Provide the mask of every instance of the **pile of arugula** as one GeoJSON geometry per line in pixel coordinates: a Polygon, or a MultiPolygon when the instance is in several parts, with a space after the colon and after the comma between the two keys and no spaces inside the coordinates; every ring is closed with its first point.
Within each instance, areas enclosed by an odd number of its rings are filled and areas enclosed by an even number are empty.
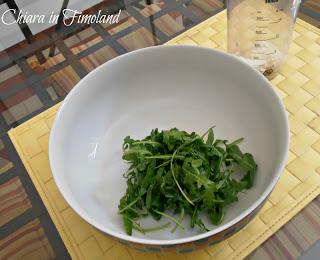
{"type": "Polygon", "coordinates": [[[226,140],[214,139],[213,128],[210,128],[202,137],[194,133],[188,133],[175,128],[167,131],[152,130],[151,134],[142,140],[134,140],[128,136],[124,139],[123,150],[123,159],[131,164],[125,176],[127,183],[126,193],[120,200],[118,213],[122,215],[125,229],[127,234],[131,235],[133,228],[143,233],[168,227],[170,223],[150,228],[143,228],[138,221],[142,218],[151,215],[154,219],[159,220],[164,217],[176,224],[170,232],[174,232],[178,227],[184,229],[181,223],[185,214],[191,216],[190,227],[198,226],[202,231],[208,231],[198,214],[206,212],[214,225],[220,224],[224,216],[224,207],[229,204],[238,200],[237,194],[241,191],[252,187],[257,166],[252,155],[248,153],[243,153],[237,145],[244,140],[242,138],[230,143],[226,140]],[[239,182],[232,177],[235,171],[244,173],[239,182]],[[179,219],[167,214],[166,210],[172,210],[174,214],[180,213],[179,219]]]}

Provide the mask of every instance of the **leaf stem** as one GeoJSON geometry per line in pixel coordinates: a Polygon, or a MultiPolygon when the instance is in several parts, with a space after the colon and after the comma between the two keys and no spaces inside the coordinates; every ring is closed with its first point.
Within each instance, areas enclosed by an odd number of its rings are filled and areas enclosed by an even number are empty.
{"type": "Polygon", "coordinates": [[[155,167],[156,169],[167,165],[170,164],[171,159],[155,167]]]}
{"type": "Polygon", "coordinates": [[[215,126],[211,126],[201,137],[202,140],[207,134],[208,134],[211,129],[215,128],[215,126]]]}
{"type": "Polygon", "coordinates": [[[229,144],[228,145],[228,146],[237,145],[241,143],[244,139],[245,138],[240,138],[236,140],[229,144]]]}
{"type": "Polygon", "coordinates": [[[199,139],[199,137],[197,136],[190,141],[183,144],[178,147],[173,154],[171,159],[170,166],[172,175],[177,186],[184,198],[192,205],[194,205],[194,204],[188,197],[184,192],[182,189],[175,176],[173,166],[173,161],[175,157],[175,156],[179,150],[185,146],[189,145],[190,144],[199,139]]]}
{"type": "Polygon", "coordinates": [[[140,225],[139,223],[130,218],[129,219],[133,224],[133,228],[137,230],[143,234],[145,234],[144,230],[140,225]]]}
{"type": "Polygon", "coordinates": [[[136,142],[135,142],[131,144],[132,146],[142,144],[153,144],[157,145],[162,146],[162,144],[158,142],[154,141],[138,141],[136,142]]]}
{"type": "Polygon", "coordinates": [[[129,208],[137,202],[141,197],[139,197],[133,201],[123,208],[117,212],[119,213],[118,214],[122,213],[124,211],[129,208]]]}
{"type": "MultiPolygon", "coordinates": [[[[184,217],[184,212],[185,214],[184,209],[185,208],[182,208],[180,217],[178,221],[180,222],[178,223],[181,223],[184,217]]],[[[174,233],[178,227],[178,224],[174,225],[176,226],[171,230],[171,233],[174,233]]]]}
{"type": "Polygon", "coordinates": [[[155,209],[152,209],[153,211],[171,220],[177,224],[180,228],[184,229],[184,228],[178,220],[171,216],[163,212],[159,211],[155,209]]]}
{"type": "Polygon", "coordinates": [[[145,233],[150,232],[157,231],[165,228],[169,226],[170,226],[170,222],[168,222],[164,224],[156,227],[150,228],[142,228],[145,233]]]}
{"type": "Polygon", "coordinates": [[[182,189],[175,176],[173,168],[173,160],[171,160],[171,172],[175,182],[178,188],[185,199],[192,205],[194,205],[194,204],[188,197],[184,192],[182,189]]]}
{"type": "MultiPolygon", "coordinates": [[[[169,154],[170,155],[157,155],[143,157],[146,159],[171,159],[173,155],[169,154]]],[[[178,159],[183,159],[186,157],[181,155],[179,155],[174,156],[178,159]]]]}

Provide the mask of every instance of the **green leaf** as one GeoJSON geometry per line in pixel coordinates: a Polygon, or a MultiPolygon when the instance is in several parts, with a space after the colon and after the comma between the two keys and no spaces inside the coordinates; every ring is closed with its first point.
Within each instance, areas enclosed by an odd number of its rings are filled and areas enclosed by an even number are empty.
{"type": "Polygon", "coordinates": [[[237,145],[232,145],[228,147],[227,148],[227,152],[229,153],[230,157],[234,159],[243,169],[248,170],[254,170],[255,166],[255,163],[251,154],[243,154],[240,149],[237,145]]]}
{"type": "Polygon", "coordinates": [[[238,145],[243,142],[244,138],[240,138],[236,140],[229,144],[229,146],[236,145],[238,145]]]}
{"type": "Polygon", "coordinates": [[[194,159],[193,161],[192,159],[191,165],[192,163],[192,167],[197,168],[201,166],[202,164],[202,160],[200,159],[194,159]]]}
{"type": "Polygon", "coordinates": [[[223,221],[225,206],[238,201],[238,193],[253,186],[257,168],[254,158],[251,154],[242,152],[238,145],[244,140],[241,138],[232,142],[225,140],[215,139],[213,128],[209,128],[207,132],[201,136],[193,132],[189,133],[175,128],[169,130],[161,131],[153,129],[150,134],[141,140],[135,140],[129,136],[125,137],[123,145],[123,159],[128,162],[128,170],[124,175],[127,185],[126,193],[120,200],[118,214],[122,215],[124,230],[131,236],[133,228],[144,234],[148,231],[158,230],[166,227],[170,224],[145,228],[141,227],[139,221],[142,217],[151,216],[158,221],[164,216],[177,224],[172,228],[172,232],[179,226],[183,228],[181,223],[184,215],[190,215],[190,226],[199,229],[204,232],[208,230],[201,219],[202,213],[207,213],[212,223],[216,226],[223,221]],[[233,179],[232,174],[239,170],[244,175],[240,181],[233,179]],[[166,212],[181,213],[179,220],[166,212]]]}
{"type": "Polygon", "coordinates": [[[247,184],[246,188],[248,189],[252,187],[254,182],[254,178],[257,170],[257,165],[254,160],[252,155],[247,153],[245,154],[244,155],[244,159],[247,163],[251,165],[251,169],[248,170],[246,175],[242,178],[242,182],[243,181],[247,182],[247,184]]]}
{"type": "Polygon", "coordinates": [[[143,190],[147,190],[148,186],[153,182],[155,175],[156,160],[152,160],[148,166],[146,174],[142,181],[140,186],[140,190],[143,189],[143,190]]]}
{"type": "Polygon", "coordinates": [[[224,212],[222,206],[220,205],[216,205],[216,206],[209,210],[208,211],[209,217],[211,221],[214,225],[218,225],[221,224],[222,221],[224,216],[224,212]]]}
{"type": "Polygon", "coordinates": [[[203,196],[203,203],[206,208],[212,208],[216,203],[220,203],[224,201],[221,200],[216,198],[215,193],[217,190],[216,185],[214,183],[210,183],[205,190],[203,196]]]}
{"type": "Polygon", "coordinates": [[[125,151],[122,157],[124,160],[129,161],[135,161],[142,157],[142,156],[146,155],[150,155],[151,153],[151,152],[145,149],[138,148],[134,147],[136,148],[130,148],[130,149],[125,151]]]}
{"type": "Polygon", "coordinates": [[[211,127],[209,130],[207,139],[206,144],[212,145],[214,140],[214,135],[213,130],[211,127]]]}
{"type": "Polygon", "coordinates": [[[246,171],[246,175],[242,178],[242,181],[247,183],[246,188],[250,188],[253,186],[254,180],[255,175],[257,170],[257,165],[254,160],[252,154],[247,153],[243,154],[240,149],[237,145],[232,145],[227,147],[227,151],[228,151],[230,157],[234,159],[240,167],[246,171]]]}
{"type": "Polygon", "coordinates": [[[146,201],[146,208],[149,209],[150,209],[151,205],[152,197],[152,193],[153,185],[150,185],[148,191],[147,190],[146,201]]]}
{"type": "Polygon", "coordinates": [[[131,136],[126,136],[124,139],[123,145],[123,149],[126,149],[135,141],[129,137],[131,136]]]}
{"type": "Polygon", "coordinates": [[[133,224],[129,217],[128,218],[128,214],[126,212],[123,216],[123,222],[125,230],[128,235],[132,235],[133,224]]]}

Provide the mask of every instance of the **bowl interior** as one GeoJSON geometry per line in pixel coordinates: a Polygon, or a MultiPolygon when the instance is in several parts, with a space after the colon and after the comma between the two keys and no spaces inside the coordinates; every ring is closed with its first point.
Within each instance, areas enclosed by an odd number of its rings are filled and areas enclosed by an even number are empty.
{"type": "MultiPolygon", "coordinates": [[[[287,121],[283,107],[269,83],[260,75],[239,60],[228,55],[207,49],[183,46],[150,48],[124,55],[105,64],[84,78],[69,94],[59,112],[53,127],[50,139],[50,161],[54,176],[60,190],[70,205],[86,220],[103,231],[121,238],[145,243],[172,243],[196,239],[201,237],[199,230],[189,228],[189,218],[185,218],[185,229],[172,234],[169,229],[144,235],[135,232],[131,238],[125,235],[121,218],[117,213],[118,200],[125,194],[126,186],[123,174],[128,167],[121,159],[123,138],[128,135],[137,138],[142,138],[154,128],[165,129],[176,127],[189,131],[204,132],[211,126],[215,125],[215,136],[221,139],[236,139],[243,136],[246,140],[240,147],[253,154],[259,167],[254,187],[239,196],[239,202],[228,207],[224,221],[220,226],[212,226],[206,218],[206,223],[212,230],[208,235],[216,233],[238,221],[256,207],[271,190],[281,172],[288,148],[288,130],[287,121]]],[[[159,225],[150,218],[141,221],[144,226],[159,225]]]]}

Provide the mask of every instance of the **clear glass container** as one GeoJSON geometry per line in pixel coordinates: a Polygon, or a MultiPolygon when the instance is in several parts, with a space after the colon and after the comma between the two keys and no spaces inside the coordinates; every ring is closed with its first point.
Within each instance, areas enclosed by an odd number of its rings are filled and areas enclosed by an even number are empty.
{"type": "Polygon", "coordinates": [[[228,28],[228,51],[245,59],[250,64],[270,79],[275,76],[288,52],[292,36],[293,28],[301,0],[227,0],[228,28]]]}

